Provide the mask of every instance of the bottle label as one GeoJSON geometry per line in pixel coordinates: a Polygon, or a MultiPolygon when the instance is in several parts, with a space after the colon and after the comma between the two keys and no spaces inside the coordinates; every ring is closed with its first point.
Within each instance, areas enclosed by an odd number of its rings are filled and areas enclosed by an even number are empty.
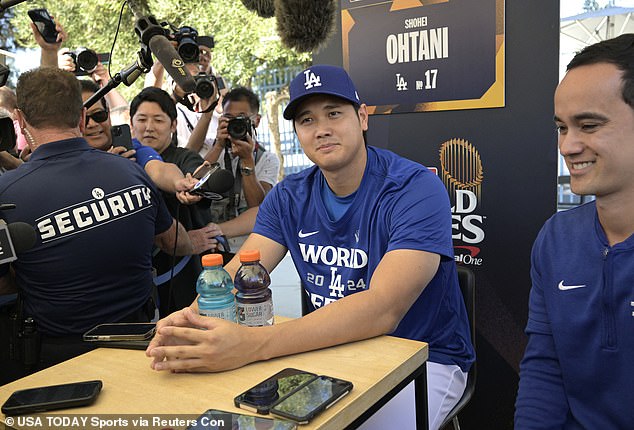
{"type": "Polygon", "coordinates": [[[271,300],[260,303],[237,303],[237,309],[238,323],[247,326],[266,326],[273,325],[273,305],[271,300]]]}
{"type": "Polygon", "coordinates": [[[236,311],[234,306],[218,309],[199,309],[199,314],[203,316],[219,318],[234,322],[236,322],[236,311]]]}

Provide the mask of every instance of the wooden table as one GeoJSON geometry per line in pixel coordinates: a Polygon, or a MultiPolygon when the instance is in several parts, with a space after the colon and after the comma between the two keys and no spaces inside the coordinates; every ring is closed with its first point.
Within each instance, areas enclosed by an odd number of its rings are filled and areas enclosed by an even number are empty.
{"type": "MultiPolygon", "coordinates": [[[[427,424],[425,364],[428,354],[426,343],[386,336],[371,339],[251,364],[235,370],[204,374],[176,374],[150,370],[150,361],[141,350],[132,350],[101,348],[0,387],[0,405],[16,390],[86,380],[99,379],[103,381],[103,389],[96,402],[88,407],[52,411],[46,414],[80,414],[84,415],[117,414],[188,414],[196,417],[210,408],[255,415],[247,411],[236,408],[233,403],[233,397],[287,366],[348,380],[354,384],[354,389],[345,397],[301,429],[327,429],[338,430],[357,427],[406,385],[416,378],[416,385],[418,417],[423,417],[418,422],[419,429],[427,424]]],[[[5,416],[0,413],[0,429],[4,426],[5,416]]]]}

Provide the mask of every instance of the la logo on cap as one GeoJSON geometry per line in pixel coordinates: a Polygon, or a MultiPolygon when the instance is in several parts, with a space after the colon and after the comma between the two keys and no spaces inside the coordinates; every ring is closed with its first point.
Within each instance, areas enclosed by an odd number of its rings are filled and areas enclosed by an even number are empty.
{"type": "Polygon", "coordinates": [[[306,89],[307,90],[308,90],[314,87],[318,87],[321,86],[320,77],[315,75],[312,71],[308,70],[304,71],[305,76],[305,80],[304,85],[306,89]]]}

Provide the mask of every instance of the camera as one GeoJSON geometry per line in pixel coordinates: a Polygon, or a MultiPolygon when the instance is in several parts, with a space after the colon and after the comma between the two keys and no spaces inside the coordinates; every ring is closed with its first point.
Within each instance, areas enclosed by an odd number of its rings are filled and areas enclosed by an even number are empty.
{"type": "Polygon", "coordinates": [[[5,85],[6,84],[9,77],[9,75],[10,71],[8,67],[2,64],[0,64],[0,87],[5,85]]]}
{"type": "Polygon", "coordinates": [[[185,63],[197,63],[199,60],[199,49],[197,41],[198,34],[197,30],[192,27],[186,26],[182,26],[174,31],[169,37],[177,42],[177,51],[185,63]]]}
{"type": "Polygon", "coordinates": [[[93,72],[96,68],[99,61],[99,57],[97,53],[93,50],[83,47],[79,47],[77,50],[66,53],[72,58],[75,65],[75,69],[74,74],[77,76],[84,76],[88,75],[93,72]]]}
{"type": "Polygon", "coordinates": [[[230,119],[227,125],[227,130],[229,134],[233,139],[242,140],[246,140],[247,134],[252,137],[252,127],[251,118],[244,116],[241,116],[230,119]]]}
{"type": "Polygon", "coordinates": [[[199,72],[199,73],[193,76],[196,86],[194,91],[196,95],[202,99],[207,99],[212,98],[216,92],[216,79],[213,75],[209,75],[203,72],[199,72]]]}

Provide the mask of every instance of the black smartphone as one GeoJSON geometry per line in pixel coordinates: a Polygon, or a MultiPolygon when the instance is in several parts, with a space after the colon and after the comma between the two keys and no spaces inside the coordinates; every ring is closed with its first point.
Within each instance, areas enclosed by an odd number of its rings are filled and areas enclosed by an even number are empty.
{"type": "Polygon", "coordinates": [[[9,416],[37,412],[88,405],[94,402],[102,387],[102,381],[97,380],[58,385],[48,386],[15,391],[3,405],[1,409],[2,413],[9,416]]]}
{"type": "Polygon", "coordinates": [[[351,391],[354,385],[351,382],[326,376],[319,376],[305,384],[285,397],[279,400],[270,410],[271,414],[292,420],[301,424],[306,424],[318,414],[332,405],[351,391]]]}
{"type": "Polygon", "coordinates": [[[298,426],[294,423],[289,421],[233,413],[220,410],[209,409],[195,420],[195,423],[190,423],[186,430],[259,430],[263,429],[272,430],[296,430],[298,426]]]}
{"type": "Polygon", "coordinates": [[[234,398],[234,403],[236,407],[244,409],[261,414],[268,414],[271,406],[281,398],[287,395],[301,386],[305,383],[317,377],[316,374],[292,368],[286,368],[268,378],[241,394],[234,398]]]}
{"type": "Polygon", "coordinates": [[[58,33],[55,28],[56,27],[55,23],[53,19],[49,13],[46,8],[38,8],[36,9],[32,9],[27,12],[31,20],[36,26],[39,32],[42,36],[45,41],[49,43],[57,43],[58,33]]]}
{"type": "Polygon", "coordinates": [[[129,340],[140,341],[147,340],[153,337],[156,329],[156,323],[108,323],[106,324],[100,324],[84,333],[83,338],[86,341],[118,341],[129,340]]]}
{"type": "Polygon", "coordinates": [[[132,150],[133,148],[130,126],[126,124],[111,126],[112,147],[116,147],[120,146],[124,147],[128,150],[132,150]]]}

